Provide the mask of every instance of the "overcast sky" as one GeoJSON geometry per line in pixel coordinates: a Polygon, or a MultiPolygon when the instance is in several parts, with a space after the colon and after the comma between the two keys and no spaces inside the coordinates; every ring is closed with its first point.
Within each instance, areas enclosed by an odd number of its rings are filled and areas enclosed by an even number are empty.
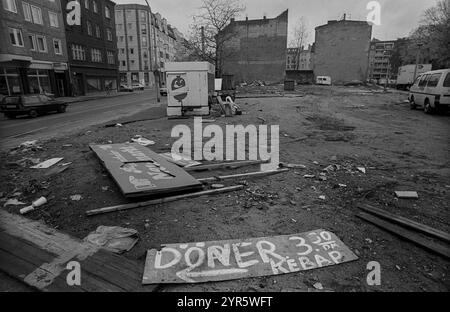
{"type": "MultiPolygon", "coordinates": [[[[260,19],[265,13],[269,19],[277,16],[286,9],[289,9],[289,30],[291,34],[295,22],[302,16],[306,17],[310,31],[310,42],[314,40],[314,27],[324,24],[331,19],[340,19],[344,13],[347,13],[347,19],[358,20],[365,20],[368,13],[366,6],[369,0],[242,0],[247,9],[238,19],[245,19],[246,14],[251,19],[260,19]]],[[[424,10],[435,5],[436,0],[379,0],[381,7],[381,26],[373,26],[373,37],[383,40],[394,39],[407,36],[420,20],[424,10]]],[[[185,34],[189,33],[187,28],[192,21],[192,15],[197,12],[202,0],[148,0],[153,12],[158,12],[167,19],[169,23],[185,34]]],[[[112,0],[118,3],[134,3],[145,4],[145,0],[112,0]]]]}

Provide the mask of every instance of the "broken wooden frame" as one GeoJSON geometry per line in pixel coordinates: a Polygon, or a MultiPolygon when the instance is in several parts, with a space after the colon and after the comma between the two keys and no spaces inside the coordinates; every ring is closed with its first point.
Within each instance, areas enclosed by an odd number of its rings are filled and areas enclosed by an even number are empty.
{"type": "Polygon", "coordinates": [[[277,169],[279,170],[274,170],[262,171],[246,173],[230,175],[204,178],[196,179],[199,181],[203,183],[207,183],[207,182],[224,180],[242,178],[251,178],[260,177],[277,174],[289,171],[289,169],[277,169]]]}

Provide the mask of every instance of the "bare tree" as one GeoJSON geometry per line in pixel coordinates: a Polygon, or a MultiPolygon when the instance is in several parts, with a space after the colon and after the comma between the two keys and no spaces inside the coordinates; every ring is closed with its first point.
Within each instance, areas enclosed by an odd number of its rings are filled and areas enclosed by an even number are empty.
{"type": "Polygon", "coordinates": [[[189,41],[198,58],[202,60],[211,62],[216,65],[216,70],[220,76],[223,63],[223,58],[224,44],[232,37],[228,35],[218,36],[227,26],[232,18],[236,17],[237,15],[245,10],[245,6],[241,2],[241,0],[202,0],[202,5],[199,9],[199,13],[193,16],[193,22],[190,26],[190,36],[189,41]]]}
{"type": "Polygon", "coordinates": [[[299,60],[302,48],[303,48],[309,37],[309,31],[306,19],[302,16],[303,17],[300,17],[295,25],[293,32],[293,35],[292,39],[289,44],[289,47],[294,49],[294,54],[293,52],[295,63],[295,70],[299,70],[299,60]]]}

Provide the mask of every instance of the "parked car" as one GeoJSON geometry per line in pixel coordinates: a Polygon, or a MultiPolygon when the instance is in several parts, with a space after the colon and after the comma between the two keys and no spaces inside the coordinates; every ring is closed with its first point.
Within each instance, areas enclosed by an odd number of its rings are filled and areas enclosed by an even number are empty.
{"type": "Polygon", "coordinates": [[[327,76],[317,76],[316,80],[316,84],[323,85],[331,85],[331,77],[327,76]]]}
{"type": "Polygon", "coordinates": [[[144,90],[145,86],[144,84],[140,83],[133,83],[132,85],[132,89],[134,90],[138,89],[139,90],[144,90]]]}
{"type": "Polygon", "coordinates": [[[4,113],[7,118],[14,118],[19,115],[28,115],[33,118],[37,117],[40,113],[41,114],[48,112],[55,111],[59,113],[64,113],[68,104],[57,100],[52,96],[47,95],[43,94],[31,94],[29,95],[18,95],[8,96],[4,98],[1,102],[0,107],[0,112],[4,113]]]}
{"type": "Polygon", "coordinates": [[[411,109],[415,109],[418,106],[423,106],[425,113],[430,114],[436,111],[441,111],[450,109],[450,69],[442,69],[440,70],[430,71],[422,74],[417,77],[410,89],[408,100],[409,100],[411,109]]]}
{"type": "Polygon", "coordinates": [[[133,89],[130,87],[126,85],[122,84],[119,87],[119,92],[133,92],[133,89]]]}

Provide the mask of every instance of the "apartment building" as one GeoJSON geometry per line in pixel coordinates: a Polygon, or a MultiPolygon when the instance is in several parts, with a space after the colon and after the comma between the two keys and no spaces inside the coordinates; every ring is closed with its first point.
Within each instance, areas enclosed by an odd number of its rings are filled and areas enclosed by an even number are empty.
{"type": "Polygon", "coordinates": [[[286,65],[286,70],[299,70],[303,71],[308,70],[306,71],[312,70],[312,48],[310,44],[306,50],[303,46],[300,48],[287,48],[286,65]]]}
{"type": "Polygon", "coordinates": [[[69,94],[70,88],[68,66],[68,57],[62,12],[60,0],[2,0],[0,12],[0,91],[2,95],[41,93],[50,93],[56,96],[65,96],[69,94]]]}
{"type": "Polygon", "coordinates": [[[392,40],[388,41],[382,41],[375,39],[373,39],[370,45],[369,60],[369,79],[375,82],[380,82],[381,79],[385,80],[388,79],[395,79],[397,73],[393,71],[391,69],[390,59],[395,49],[396,45],[396,41],[392,40]]]}
{"type": "Polygon", "coordinates": [[[176,28],[173,28],[168,24],[166,19],[162,17],[160,13],[152,13],[151,8],[145,5],[135,4],[122,4],[116,6],[116,29],[118,53],[120,78],[121,83],[129,85],[136,83],[140,83],[146,86],[154,86],[155,80],[155,75],[158,75],[160,81],[164,82],[164,63],[170,61],[174,61],[177,47],[177,38],[175,34],[176,28]]]}
{"type": "MultiPolygon", "coordinates": [[[[63,10],[65,24],[67,48],[68,48],[68,60],[70,68],[73,95],[83,95],[101,92],[109,89],[113,90],[117,89],[118,83],[118,70],[115,23],[115,16],[114,12],[115,2],[108,0],[76,0],[80,3],[81,11],[81,25],[69,25],[67,22],[67,11],[63,10]]],[[[60,0],[63,8],[66,8],[67,4],[70,0],[60,0]]]]}

